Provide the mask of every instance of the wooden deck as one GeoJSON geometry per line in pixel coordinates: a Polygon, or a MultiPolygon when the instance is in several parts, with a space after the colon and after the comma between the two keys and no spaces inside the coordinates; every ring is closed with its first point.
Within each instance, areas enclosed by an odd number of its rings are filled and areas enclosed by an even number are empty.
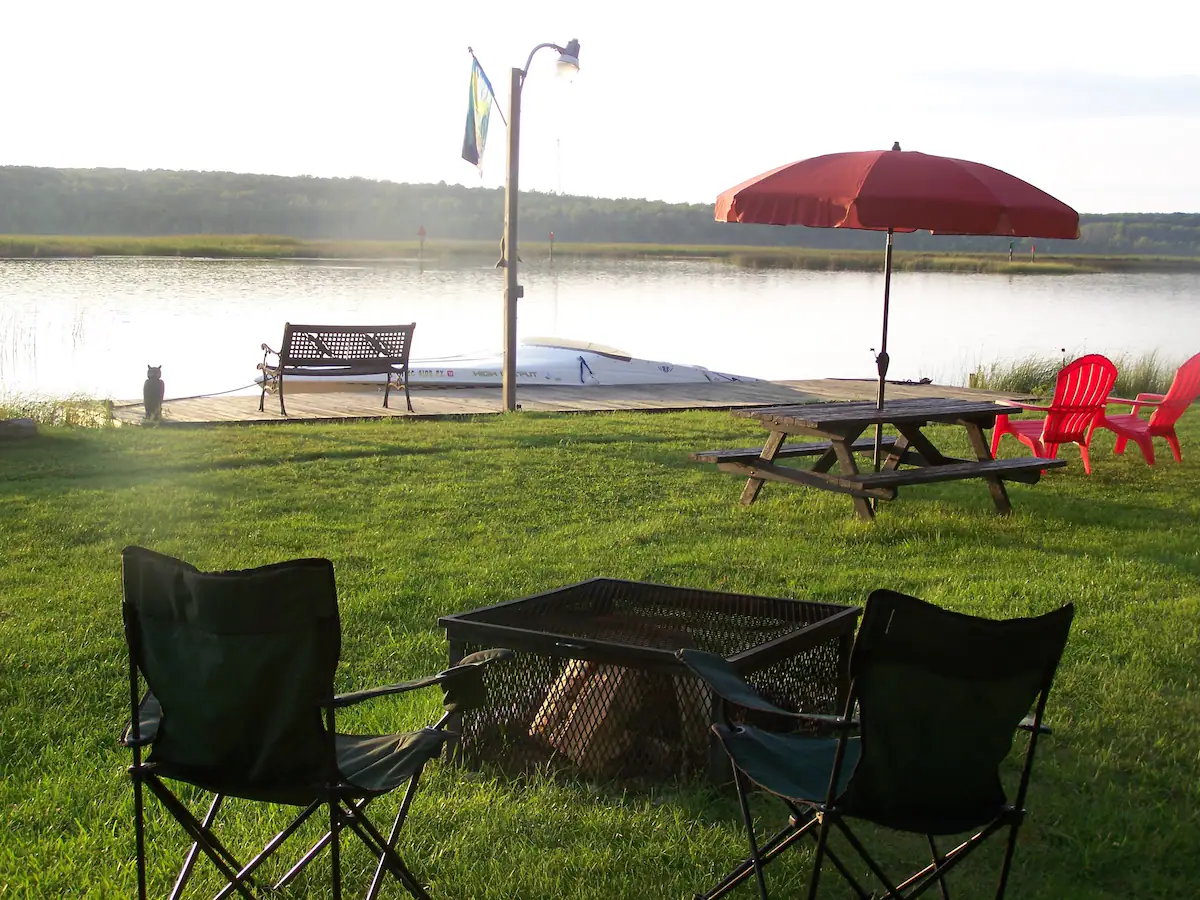
{"type": "MultiPolygon", "coordinates": [[[[259,394],[200,398],[168,401],[163,405],[163,424],[181,426],[378,419],[390,417],[415,418],[456,417],[500,413],[502,408],[500,388],[412,388],[413,413],[405,409],[403,391],[392,392],[390,409],[382,408],[382,389],[366,387],[354,390],[287,392],[288,417],[279,415],[277,398],[268,394],[264,412],[258,412],[259,394]]],[[[551,412],[660,411],[703,409],[728,409],[837,400],[872,400],[878,387],[873,380],[844,379],[769,382],[744,382],[602,387],[522,386],[517,393],[518,404],[525,411],[551,412]]],[[[888,383],[887,397],[950,397],[968,399],[1002,398],[1008,395],[956,387],[888,383]]],[[[139,425],[142,421],[142,404],[131,401],[114,404],[113,416],[117,424],[139,425]]]]}

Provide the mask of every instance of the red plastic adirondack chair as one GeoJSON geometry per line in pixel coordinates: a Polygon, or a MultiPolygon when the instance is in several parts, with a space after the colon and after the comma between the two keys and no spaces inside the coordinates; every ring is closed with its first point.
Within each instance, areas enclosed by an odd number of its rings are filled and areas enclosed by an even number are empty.
{"type": "Polygon", "coordinates": [[[1092,434],[1103,415],[1105,402],[1117,376],[1115,364],[1105,357],[1097,354],[1090,354],[1074,360],[1059,372],[1053,397],[1048,407],[1011,401],[1004,402],[1022,409],[1047,412],[1046,418],[1041,420],[1011,420],[1007,414],[997,416],[990,450],[995,457],[1002,436],[1009,433],[1031,448],[1035,456],[1055,458],[1060,444],[1073,443],[1078,444],[1086,473],[1091,473],[1088,449],[1092,434]]]}
{"type": "Polygon", "coordinates": [[[1154,465],[1155,457],[1152,438],[1164,437],[1172,451],[1176,462],[1181,462],[1181,451],[1174,425],[1183,413],[1200,394],[1200,353],[1187,360],[1179,369],[1166,395],[1140,392],[1134,401],[1110,397],[1108,404],[1131,404],[1132,413],[1101,417],[1096,426],[1109,429],[1117,435],[1114,452],[1122,455],[1129,439],[1137,443],[1148,465],[1154,465]],[[1141,419],[1138,414],[1143,406],[1155,408],[1148,421],[1141,419]]]}

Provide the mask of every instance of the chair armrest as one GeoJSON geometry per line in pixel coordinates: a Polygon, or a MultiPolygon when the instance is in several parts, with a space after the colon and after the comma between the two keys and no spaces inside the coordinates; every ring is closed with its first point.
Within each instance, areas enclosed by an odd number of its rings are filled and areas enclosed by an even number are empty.
{"type": "Polygon", "coordinates": [[[800,721],[807,721],[829,728],[846,729],[857,725],[857,721],[842,716],[794,712],[775,705],[761,696],[744,681],[733,666],[722,656],[704,651],[692,649],[684,649],[676,652],[676,657],[725,701],[744,708],[786,717],[800,721]]]}
{"type": "MultiPolygon", "coordinates": [[[[1018,724],[1018,728],[1026,731],[1033,732],[1035,723],[1033,716],[1027,716],[1018,724]]],[[[1052,729],[1044,724],[1039,724],[1036,729],[1038,734],[1044,734],[1048,735],[1053,734],[1052,729]]]]}
{"type": "Polygon", "coordinates": [[[999,405],[1017,408],[1022,410],[1051,412],[1053,407],[1030,404],[1014,400],[1006,399],[996,400],[999,405]]]}
{"type": "Polygon", "coordinates": [[[1157,406],[1165,399],[1164,395],[1151,393],[1139,393],[1135,400],[1111,397],[1106,400],[1106,404],[1157,406]]]}
{"type": "Polygon", "coordinates": [[[448,709],[451,704],[457,709],[464,705],[480,705],[471,701],[478,699],[478,693],[482,690],[481,673],[483,668],[494,662],[511,658],[514,652],[506,649],[489,649],[472,654],[462,659],[457,665],[431,676],[390,685],[337,695],[323,702],[322,707],[339,709],[379,697],[398,694],[436,685],[442,685],[446,696],[444,704],[448,709]]]}

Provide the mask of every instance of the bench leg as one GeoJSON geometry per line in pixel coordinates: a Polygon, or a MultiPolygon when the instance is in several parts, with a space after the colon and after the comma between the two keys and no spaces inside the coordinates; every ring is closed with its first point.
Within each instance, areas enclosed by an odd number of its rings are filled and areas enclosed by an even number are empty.
{"type": "Polygon", "coordinates": [[[386,377],[385,390],[383,401],[383,407],[388,409],[388,404],[391,380],[391,373],[389,372],[386,377]]]}
{"type": "MultiPolygon", "coordinates": [[[[988,476],[984,479],[988,482],[990,494],[999,515],[1007,515],[1011,513],[1012,509],[1003,480],[995,476],[988,476]]],[[[994,457],[978,423],[970,422],[966,426],[969,441],[973,450],[980,461],[992,460],[994,457]]]]}
{"type": "Polygon", "coordinates": [[[260,397],[260,403],[259,410],[260,412],[264,411],[265,396],[267,392],[267,379],[264,373],[264,376],[262,390],[260,397]]]}
{"type": "Polygon", "coordinates": [[[278,387],[281,415],[287,416],[285,405],[284,392],[284,377],[281,371],[278,380],[278,387]]]}
{"type": "Polygon", "coordinates": [[[409,391],[409,384],[407,366],[404,373],[404,387],[407,409],[408,412],[413,412],[413,408],[409,391]]]}
{"type": "MultiPolygon", "coordinates": [[[[772,432],[762,449],[759,458],[768,462],[772,462],[787,436],[784,432],[772,432]]],[[[747,481],[740,498],[740,503],[747,506],[753,504],[764,482],[762,478],[750,477],[747,481]]]]}

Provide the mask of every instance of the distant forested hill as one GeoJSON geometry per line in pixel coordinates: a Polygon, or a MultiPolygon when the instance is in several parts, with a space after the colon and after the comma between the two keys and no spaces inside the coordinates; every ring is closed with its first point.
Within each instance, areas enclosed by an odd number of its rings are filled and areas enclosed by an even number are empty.
{"type": "MultiPolygon", "coordinates": [[[[413,240],[420,226],[434,239],[499,239],[503,225],[503,189],[470,188],[443,184],[410,184],[365,180],[156,170],[62,169],[0,166],[0,234],[45,235],[88,235],[271,234],[307,239],[358,240],[413,240]]],[[[840,229],[780,228],[714,223],[711,205],[529,193],[521,197],[520,232],[525,240],[545,240],[550,231],[562,242],[798,246],[835,249],[879,248],[881,235],[840,229]]],[[[1200,214],[1153,214],[1083,215],[1081,241],[1037,241],[1038,253],[1143,254],[1200,257],[1200,214]]],[[[1008,239],[917,235],[897,235],[900,249],[943,251],[1003,251],[1008,239]]],[[[1027,251],[1027,239],[1017,246],[1027,251]]]]}

